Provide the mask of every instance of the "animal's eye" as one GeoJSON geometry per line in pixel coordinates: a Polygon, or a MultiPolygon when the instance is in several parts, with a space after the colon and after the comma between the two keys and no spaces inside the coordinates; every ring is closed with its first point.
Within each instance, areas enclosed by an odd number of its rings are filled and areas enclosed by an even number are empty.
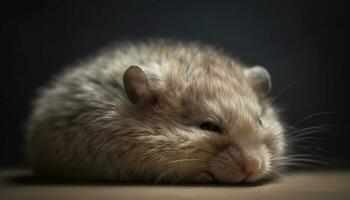
{"type": "Polygon", "coordinates": [[[261,118],[258,118],[258,122],[261,127],[264,127],[264,125],[261,118]]]}
{"type": "Polygon", "coordinates": [[[216,132],[220,132],[220,128],[215,124],[211,122],[205,122],[201,123],[199,127],[204,130],[206,130],[216,132]]]}

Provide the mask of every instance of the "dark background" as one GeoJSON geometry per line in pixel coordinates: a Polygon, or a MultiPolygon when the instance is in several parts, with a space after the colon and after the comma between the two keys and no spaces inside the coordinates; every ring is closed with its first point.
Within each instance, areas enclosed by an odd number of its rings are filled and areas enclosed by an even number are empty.
{"type": "Polygon", "coordinates": [[[273,84],[272,96],[276,95],[290,84],[294,83],[277,98],[276,103],[284,109],[284,119],[291,125],[308,115],[323,112],[332,112],[327,114],[321,114],[297,124],[298,128],[323,125],[331,125],[326,132],[315,134],[320,140],[313,139],[301,145],[314,150],[320,148],[327,153],[316,152],[311,154],[325,160],[334,166],[349,166],[350,162],[349,132],[347,119],[349,99],[346,94],[348,89],[345,61],[345,27],[346,23],[345,4],[341,1],[316,1],[274,0],[264,1],[258,0],[220,1],[96,1],[44,0],[46,1],[13,1],[1,5],[0,48],[0,79],[1,83],[0,102],[0,166],[24,165],[21,147],[24,138],[23,125],[30,110],[30,101],[35,95],[36,89],[47,82],[55,73],[60,71],[63,67],[89,55],[114,41],[129,39],[164,38],[199,41],[225,48],[228,52],[249,64],[257,64],[265,66],[271,72],[273,84]]]}

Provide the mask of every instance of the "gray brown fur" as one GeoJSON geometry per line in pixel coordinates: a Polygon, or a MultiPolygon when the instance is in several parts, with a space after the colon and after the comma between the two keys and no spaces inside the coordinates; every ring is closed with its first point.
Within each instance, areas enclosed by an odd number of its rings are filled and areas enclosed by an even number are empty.
{"type": "Polygon", "coordinates": [[[158,40],[140,43],[132,43],[116,46],[72,67],[56,78],[46,89],[42,90],[34,105],[33,111],[28,122],[27,149],[28,159],[36,174],[47,177],[90,180],[169,182],[206,182],[214,180],[224,182],[255,181],[276,173],[279,169],[284,153],[285,145],[282,126],[274,109],[266,100],[266,79],[264,85],[248,74],[250,69],[224,53],[212,47],[193,43],[184,43],[158,40]],[[145,72],[149,90],[156,96],[157,101],[155,105],[137,106],[130,102],[124,90],[123,81],[124,72],[132,65],[138,66],[145,72]],[[259,170],[248,176],[242,175],[242,163],[251,160],[259,164],[259,170]],[[221,126],[221,134],[199,129],[199,123],[210,120],[221,126]],[[259,124],[259,116],[263,124],[259,124]]]}

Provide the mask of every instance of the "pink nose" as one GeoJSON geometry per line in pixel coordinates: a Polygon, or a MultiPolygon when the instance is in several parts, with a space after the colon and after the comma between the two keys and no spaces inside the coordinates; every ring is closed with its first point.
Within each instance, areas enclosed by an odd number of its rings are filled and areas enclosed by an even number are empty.
{"type": "Polygon", "coordinates": [[[259,166],[258,161],[254,160],[248,160],[243,164],[242,169],[243,167],[243,173],[247,175],[255,173],[258,170],[259,166]]]}

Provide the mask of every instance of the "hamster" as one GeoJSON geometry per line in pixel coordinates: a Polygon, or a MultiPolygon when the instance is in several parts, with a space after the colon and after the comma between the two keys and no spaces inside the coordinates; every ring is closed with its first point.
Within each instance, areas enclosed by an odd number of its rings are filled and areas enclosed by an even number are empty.
{"type": "Polygon", "coordinates": [[[43,88],[33,105],[33,110],[28,121],[26,140],[27,158],[35,174],[39,176],[59,179],[139,182],[198,183],[219,182],[223,183],[254,182],[276,174],[280,169],[286,147],[284,128],[275,109],[268,100],[267,96],[271,86],[270,76],[266,69],[260,66],[247,66],[232,58],[220,49],[194,42],[182,42],[162,40],[152,40],[144,42],[124,43],[100,52],[95,56],[76,64],[57,76],[47,87],[43,88]]]}

